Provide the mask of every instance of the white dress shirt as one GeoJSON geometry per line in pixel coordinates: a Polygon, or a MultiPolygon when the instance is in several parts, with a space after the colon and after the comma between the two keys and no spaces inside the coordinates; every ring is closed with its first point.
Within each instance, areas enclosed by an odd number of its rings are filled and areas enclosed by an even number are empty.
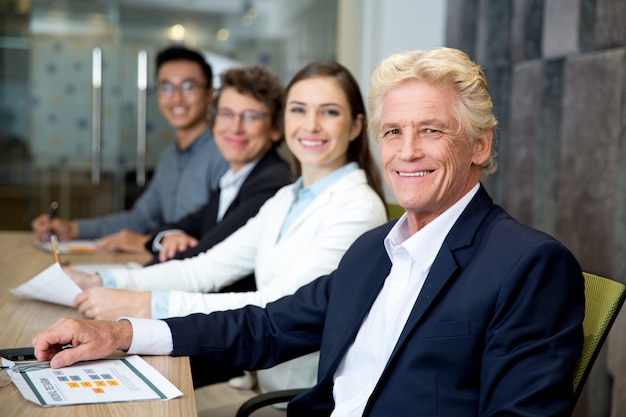
{"type": "MultiPolygon", "coordinates": [[[[381,376],[407,320],[440,248],[453,225],[479,189],[478,183],[470,191],[451,207],[411,237],[408,227],[407,214],[403,215],[389,232],[384,242],[392,267],[383,287],[362,324],[354,341],[347,351],[335,373],[333,392],[335,408],[330,417],[357,417],[362,415],[368,400],[381,376]]],[[[161,320],[124,318],[130,321],[133,327],[133,340],[128,354],[170,354],[173,349],[172,336],[168,326],[161,320]]]]}
{"type": "Polygon", "coordinates": [[[392,268],[380,292],[363,322],[354,341],[347,351],[335,373],[333,392],[335,407],[331,417],[355,417],[362,416],[368,400],[380,378],[403,329],[439,250],[451,228],[479,188],[478,183],[474,188],[451,207],[416,233],[411,236],[408,227],[407,217],[405,213],[389,232],[384,242],[387,253],[392,263],[392,268]]]}

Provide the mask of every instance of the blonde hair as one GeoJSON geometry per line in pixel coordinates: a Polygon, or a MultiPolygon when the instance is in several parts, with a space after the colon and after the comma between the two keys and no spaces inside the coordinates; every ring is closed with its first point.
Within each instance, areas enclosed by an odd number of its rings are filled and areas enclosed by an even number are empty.
{"type": "MultiPolygon", "coordinates": [[[[451,48],[438,48],[426,51],[417,50],[393,54],[381,62],[372,74],[368,91],[368,102],[370,113],[369,134],[376,139],[380,137],[382,105],[384,97],[389,90],[404,83],[419,80],[438,87],[452,87],[458,94],[459,99],[453,112],[459,124],[459,133],[463,132],[471,143],[486,132],[495,130],[498,124],[493,112],[493,105],[488,90],[488,85],[481,68],[469,59],[467,55],[459,50],[451,48]]],[[[496,171],[497,167],[495,147],[494,143],[489,157],[481,167],[484,176],[496,171]]]]}

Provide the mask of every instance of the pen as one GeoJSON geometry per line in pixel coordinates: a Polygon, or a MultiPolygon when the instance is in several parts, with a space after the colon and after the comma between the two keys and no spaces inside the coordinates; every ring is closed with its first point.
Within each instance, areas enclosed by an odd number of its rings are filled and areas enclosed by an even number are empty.
{"type": "MultiPolygon", "coordinates": [[[[58,207],[58,203],[56,201],[52,201],[54,202],[51,202],[48,214],[49,221],[51,221],[55,218],[57,211],[58,207]]],[[[49,230],[44,233],[42,237],[44,241],[49,239],[50,235],[50,230],[49,230]]]]}
{"type": "Polygon", "coordinates": [[[56,215],[58,207],[58,203],[56,201],[52,201],[54,202],[51,202],[48,214],[50,220],[54,219],[56,215]]]}
{"type": "Polygon", "coordinates": [[[60,258],[58,252],[58,243],[57,236],[53,234],[50,237],[51,248],[53,256],[55,263],[59,263],[60,265],[60,258]]]}

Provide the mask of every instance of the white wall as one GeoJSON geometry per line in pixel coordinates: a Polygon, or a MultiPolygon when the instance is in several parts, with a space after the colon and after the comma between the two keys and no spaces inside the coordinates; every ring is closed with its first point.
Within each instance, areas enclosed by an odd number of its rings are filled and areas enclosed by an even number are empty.
{"type": "MultiPolygon", "coordinates": [[[[381,60],[396,52],[417,49],[428,49],[445,45],[445,30],[447,6],[447,0],[338,0],[338,61],[350,69],[358,80],[365,98],[370,75],[381,60]]],[[[373,140],[372,145],[376,157],[378,158],[378,146],[373,140]]],[[[396,201],[387,188],[386,194],[389,201],[396,201]]]]}
{"type": "Polygon", "coordinates": [[[367,85],[369,76],[379,62],[392,53],[402,51],[416,49],[426,49],[444,46],[447,0],[338,0],[338,60],[349,68],[363,85],[367,85]]]}

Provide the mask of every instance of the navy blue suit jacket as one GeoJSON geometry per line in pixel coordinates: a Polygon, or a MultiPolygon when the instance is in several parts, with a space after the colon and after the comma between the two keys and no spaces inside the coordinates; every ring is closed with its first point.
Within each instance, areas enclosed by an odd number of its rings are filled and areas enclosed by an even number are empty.
{"type": "Polygon", "coordinates": [[[288,163],[279,156],[276,150],[272,147],[263,157],[252,170],[242,185],[237,195],[226,211],[221,221],[217,223],[217,217],[219,206],[219,190],[211,191],[209,202],[199,209],[175,223],[163,225],[158,230],[154,231],[152,236],[146,244],[146,249],[153,253],[154,258],[149,264],[158,263],[158,252],[153,250],[153,241],[158,233],[165,230],[178,229],[199,240],[198,245],[181,252],[175,254],[174,259],[182,259],[195,256],[206,251],[223,240],[246,223],[250,218],[256,215],[261,206],[281,188],[292,182],[292,175],[288,163]]]}
{"type": "MultiPolygon", "coordinates": [[[[437,256],[389,361],[368,402],[364,416],[570,416],[573,407],[572,370],[581,352],[583,339],[584,283],[580,266],[570,252],[552,237],[520,224],[492,201],[482,186],[447,236],[437,256]]],[[[263,368],[311,351],[320,350],[318,385],[291,401],[287,413],[294,416],[328,416],[333,407],[332,391],[334,374],[388,275],[391,265],[382,243],[393,224],[389,223],[362,235],[347,252],[334,273],[319,278],[294,294],[267,305],[265,309],[249,306],[239,310],[167,320],[173,335],[174,355],[201,355],[216,361],[247,369],[263,368]]]]}

